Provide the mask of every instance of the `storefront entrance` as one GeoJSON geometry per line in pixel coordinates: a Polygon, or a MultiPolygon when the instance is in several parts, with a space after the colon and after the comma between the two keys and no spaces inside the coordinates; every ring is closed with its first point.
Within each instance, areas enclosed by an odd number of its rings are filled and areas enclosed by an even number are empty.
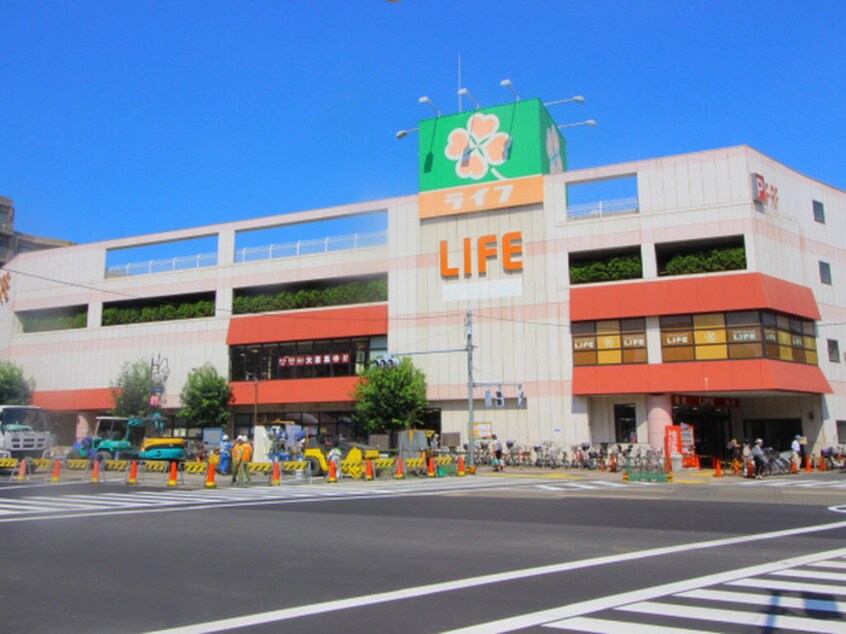
{"type": "Polygon", "coordinates": [[[731,409],[739,405],[736,399],[729,399],[673,395],[673,422],[677,425],[683,424],[692,425],[694,429],[696,452],[705,459],[704,463],[710,465],[710,461],[715,456],[723,460],[727,452],[726,447],[732,437],[731,432],[731,409]]]}
{"type": "Polygon", "coordinates": [[[802,435],[802,424],[800,419],[756,419],[744,421],[743,425],[745,438],[752,442],[759,438],[763,440],[765,447],[771,447],[778,451],[785,451],[790,449],[792,442],[796,435],[802,435]]]}

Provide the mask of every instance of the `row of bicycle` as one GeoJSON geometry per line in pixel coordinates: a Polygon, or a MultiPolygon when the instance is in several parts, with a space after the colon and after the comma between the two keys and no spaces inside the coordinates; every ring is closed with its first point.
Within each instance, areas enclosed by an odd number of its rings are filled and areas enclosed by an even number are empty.
{"type": "MultiPolygon", "coordinates": [[[[606,442],[596,446],[586,443],[568,446],[549,441],[538,444],[524,444],[508,441],[502,447],[502,461],[506,467],[526,467],[601,470],[665,471],[666,465],[663,451],[638,447],[617,445],[611,446],[606,442]]],[[[497,444],[493,441],[482,440],[475,443],[475,460],[478,465],[489,465],[493,463],[497,444]]]]}

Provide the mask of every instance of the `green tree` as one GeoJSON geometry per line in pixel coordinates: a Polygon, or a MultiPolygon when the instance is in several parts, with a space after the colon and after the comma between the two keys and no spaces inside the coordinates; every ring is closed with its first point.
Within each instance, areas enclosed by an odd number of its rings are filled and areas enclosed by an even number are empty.
{"type": "Polygon", "coordinates": [[[0,363],[0,404],[13,405],[28,405],[31,403],[32,393],[35,387],[33,379],[24,377],[22,369],[11,361],[3,360],[0,363]]]}
{"type": "Polygon", "coordinates": [[[152,370],[149,362],[142,360],[132,362],[125,362],[118,377],[111,387],[115,406],[113,412],[114,416],[129,417],[146,417],[158,409],[150,404],[150,399],[153,383],[152,370]]]}
{"type": "Polygon", "coordinates": [[[406,357],[395,367],[383,367],[371,366],[361,375],[352,395],[356,402],[355,410],[357,418],[369,432],[377,433],[389,429],[398,429],[410,427],[421,420],[423,411],[427,403],[425,375],[406,357]]]}
{"type": "Polygon", "coordinates": [[[232,391],[226,379],[220,375],[212,365],[207,363],[201,367],[191,371],[181,392],[181,400],[183,407],[179,414],[192,426],[207,427],[224,427],[228,422],[229,416],[228,405],[231,399],[232,391]]]}

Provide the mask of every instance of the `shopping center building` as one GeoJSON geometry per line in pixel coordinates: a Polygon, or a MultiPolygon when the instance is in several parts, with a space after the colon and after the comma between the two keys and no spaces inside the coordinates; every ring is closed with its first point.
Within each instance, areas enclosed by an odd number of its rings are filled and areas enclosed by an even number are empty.
{"type": "Polygon", "coordinates": [[[64,412],[72,436],[113,406],[111,388],[124,363],[142,359],[169,370],[162,406],[177,433],[195,434],[177,418],[180,392],[190,371],[209,362],[233,385],[232,432],[280,420],[299,422],[326,436],[355,435],[352,393],[358,372],[377,359],[409,355],[426,376],[430,406],[425,423],[466,442],[470,431],[528,444],[639,443],[662,447],[666,425],[692,424],[702,454],[719,453],[731,437],[762,438],[783,449],[796,434],[804,435],[813,451],[846,441],[846,293],[841,290],[846,279],[846,194],[745,146],[568,171],[564,138],[540,100],[525,101],[425,120],[418,127],[420,191],[406,196],[22,254],[8,264],[9,294],[0,308],[0,352],[36,380],[34,403],[64,412]],[[125,255],[141,247],[183,245],[194,243],[213,246],[194,255],[126,263],[125,255]],[[320,239],[254,241],[261,236],[293,235],[311,225],[327,229],[320,239]],[[378,227],[364,233],[344,227],[378,227]]]}

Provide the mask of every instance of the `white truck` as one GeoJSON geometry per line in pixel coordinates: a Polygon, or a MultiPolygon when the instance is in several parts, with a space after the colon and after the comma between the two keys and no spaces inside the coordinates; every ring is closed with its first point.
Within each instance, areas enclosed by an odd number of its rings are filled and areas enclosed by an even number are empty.
{"type": "Polygon", "coordinates": [[[55,443],[52,415],[50,411],[34,406],[12,405],[0,405],[0,457],[21,458],[41,458],[47,455],[55,443]]]}

